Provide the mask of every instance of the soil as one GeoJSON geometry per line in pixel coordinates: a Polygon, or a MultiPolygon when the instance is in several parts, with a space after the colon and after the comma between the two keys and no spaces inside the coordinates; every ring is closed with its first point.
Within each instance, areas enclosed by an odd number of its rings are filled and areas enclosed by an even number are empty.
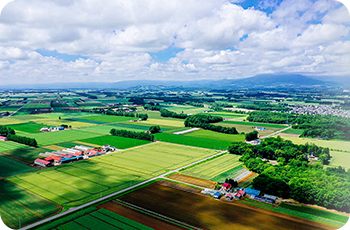
{"type": "Polygon", "coordinates": [[[300,230],[307,229],[337,229],[334,227],[319,223],[260,208],[237,202],[229,202],[212,199],[208,197],[196,195],[199,193],[191,192],[175,189],[178,185],[172,187],[168,185],[172,182],[167,182],[168,187],[158,183],[154,183],[150,185],[122,196],[119,199],[149,210],[189,224],[200,228],[209,229],[296,229],[300,230]]]}

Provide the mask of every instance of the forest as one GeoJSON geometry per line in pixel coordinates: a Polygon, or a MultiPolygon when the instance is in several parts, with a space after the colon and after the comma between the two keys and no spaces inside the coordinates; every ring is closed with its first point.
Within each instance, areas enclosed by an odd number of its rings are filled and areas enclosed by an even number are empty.
{"type": "Polygon", "coordinates": [[[347,172],[339,166],[338,168],[327,168],[325,171],[321,162],[317,162],[311,165],[306,156],[312,152],[321,159],[323,163],[329,162],[329,149],[320,147],[312,144],[298,145],[294,144],[290,141],[272,137],[261,141],[261,146],[250,145],[245,143],[232,143],[228,149],[230,153],[243,155],[240,159],[249,170],[261,174],[254,179],[252,184],[254,188],[262,191],[265,193],[285,198],[291,198],[303,203],[314,204],[341,211],[350,212],[350,170],[347,172]],[[271,165],[267,159],[277,159],[278,165],[271,165]]]}
{"type": "Polygon", "coordinates": [[[202,128],[207,130],[211,130],[217,132],[229,134],[238,134],[238,133],[235,127],[226,127],[214,125],[213,125],[209,123],[214,123],[219,122],[223,120],[223,118],[219,116],[215,116],[202,114],[196,114],[198,115],[193,115],[186,118],[184,122],[185,127],[197,127],[202,128]]]}
{"type": "Polygon", "coordinates": [[[125,130],[121,130],[111,129],[110,132],[111,135],[119,136],[123,137],[132,138],[143,140],[152,141],[153,143],[154,139],[154,136],[148,133],[142,132],[138,132],[125,130]]]}

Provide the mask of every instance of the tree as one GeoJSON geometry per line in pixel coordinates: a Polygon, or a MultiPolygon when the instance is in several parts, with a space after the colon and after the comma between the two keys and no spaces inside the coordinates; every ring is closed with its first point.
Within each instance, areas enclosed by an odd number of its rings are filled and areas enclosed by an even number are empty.
{"type": "Polygon", "coordinates": [[[258,139],[258,131],[255,130],[255,131],[245,134],[245,137],[246,141],[250,141],[258,139]]]}
{"type": "Polygon", "coordinates": [[[151,126],[149,129],[150,132],[153,133],[157,133],[161,132],[161,130],[160,126],[151,126]]]}

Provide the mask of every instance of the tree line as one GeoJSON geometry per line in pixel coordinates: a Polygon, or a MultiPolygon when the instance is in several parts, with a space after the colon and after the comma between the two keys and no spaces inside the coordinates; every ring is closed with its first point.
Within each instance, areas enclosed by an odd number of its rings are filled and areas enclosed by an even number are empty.
{"type": "Polygon", "coordinates": [[[125,130],[121,130],[111,129],[110,132],[111,135],[119,136],[124,137],[137,139],[151,141],[153,142],[155,137],[147,132],[138,132],[125,130]]]}
{"type": "Polygon", "coordinates": [[[184,113],[179,114],[175,112],[167,110],[167,109],[160,107],[162,106],[156,105],[147,104],[143,106],[145,109],[155,111],[159,111],[161,116],[164,117],[169,117],[181,119],[185,119],[187,118],[187,114],[182,114],[184,113]]]}
{"type": "Polygon", "coordinates": [[[219,116],[215,116],[203,114],[198,114],[196,115],[188,116],[184,122],[185,127],[197,127],[202,128],[207,130],[211,130],[217,132],[229,134],[238,134],[238,133],[235,127],[226,127],[209,124],[212,123],[216,123],[224,120],[223,119],[223,118],[219,116]]]}
{"type": "Polygon", "coordinates": [[[81,111],[84,112],[88,112],[104,114],[108,115],[119,116],[131,117],[135,117],[139,118],[143,120],[147,120],[148,119],[148,115],[146,114],[137,113],[133,112],[126,112],[119,110],[115,111],[110,108],[107,110],[99,108],[96,108],[92,109],[85,109],[81,111]]]}
{"type": "Polygon", "coordinates": [[[8,139],[9,140],[23,144],[35,147],[37,146],[37,142],[36,139],[23,136],[16,135],[15,130],[10,127],[0,125],[0,135],[2,136],[6,136],[8,139]]]}
{"type": "Polygon", "coordinates": [[[329,167],[324,170],[321,162],[310,164],[306,156],[311,152],[320,158],[329,154],[329,149],[310,144],[298,145],[278,137],[276,138],[267,138],[261,141],[261,146],[255,146],[244,143],[232,143],[229,148],[229,152],[243,155],[240,159],[249,170],[261,174],[253,180],[252,184],[253,188],[263,191],[265,193],[285,198],[291,198],[300,202],[319,205],[328,208],[346,212],[350,212],[350,170],[346,171],[340,166],[336,168],[329,167]],[[273,159],[277,159],[279,165],[271,165],[268,160],[262,158],[273,159]]]}

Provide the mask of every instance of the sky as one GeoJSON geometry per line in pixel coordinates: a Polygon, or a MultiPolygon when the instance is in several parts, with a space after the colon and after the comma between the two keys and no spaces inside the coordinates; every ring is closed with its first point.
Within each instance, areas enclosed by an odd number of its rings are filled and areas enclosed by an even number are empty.
{"type": "Polygon", "coordinates": [[[177,81],[210,79],[214,80],[244,78],[267,73],[296,73],[311,76],[326,76],[330,78],[345,77],[350,77],[350,18],[348,9],[340,2],[331,0],[172,0],[15,0],[5,5],[0,14],[0,85],[21,84],[71,82],[113,82],[129,80],[173,80],[177,81]]]}

